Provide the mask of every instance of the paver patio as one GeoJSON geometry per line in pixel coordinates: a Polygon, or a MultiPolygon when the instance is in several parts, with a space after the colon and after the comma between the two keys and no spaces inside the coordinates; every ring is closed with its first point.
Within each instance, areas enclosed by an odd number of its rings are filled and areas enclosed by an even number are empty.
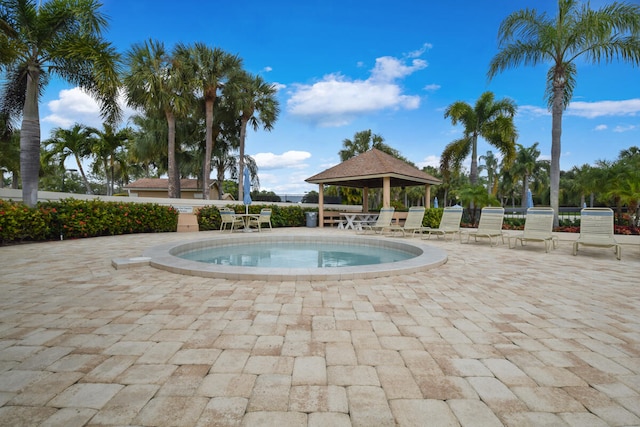
{"type": "MultiPolygon", "coordinates": [[[[448,263],[428,272],[365,280],[303,282],[234,281],[178,275],[146,266],[116,271],[111,265],[112,258],[140,256],[147,247],[173,241],[205,237],[216,232],[120,236],[0,247],[0,426],[81,426],[85,425],[190,426],[502,426],[640,426],[640,238],[629,238],[620,262],[610,250],[584,249],[572,257],[569,236],[561,236],[559,248],[547,254],[539,244],[510,250],[506,244],[491,249],[487,243],[463,244],[432,239],[430,243],[448,251],[448,263]]],[[[350,233],[345,231],[303,228],[272,231],[276,233],[350,233]]]]}

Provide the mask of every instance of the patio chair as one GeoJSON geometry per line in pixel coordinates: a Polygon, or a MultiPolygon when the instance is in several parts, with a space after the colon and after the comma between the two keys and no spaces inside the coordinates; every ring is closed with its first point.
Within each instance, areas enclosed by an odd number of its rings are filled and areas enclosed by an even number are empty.
{"type": "Polygon", "coordinates": [[[581,210],[580,223],[580,234],[577,240],[573,244],[573,255],[577,255],[579,245],[596,247],[609,248],[613,247],[618,260],[620,260],[622,255],[622,246],[614,239],[614,218],[613,211],[609,208],[584,208],[581,210]]]}
{"type": "Polygon", "coordinates": [[[552,245],[554,249],[557,248],[558,241],[558,237],[552,234],[554,214],[554,210],[549,207],[532,207],[527,209],[524,229],[522,234],[514,236],[509,236],[509,248],[515,248],[519,239],[523,247],[527,241],[543,242],[545,245],[545,251],[548,253],[552,245]],[[511,245],[512,237],[515,241],[514,246],[511,245]]]}
{"type": "Polygon", "coordinates": [[[366,224],[362,223],[355,233],[361,234],[365,234],[370,231],[379,234],[383,233],[385,229],[390,228],[395,208],[391,207],[387,208],[381,208],[378,218],[374,224],[366,224]]]}
{"type": "Polygon", "coordinates": [[[460,240],[462,243],[462,235],[466,234],[467,238],[466,242],[468,243],[471,236],[473,236],[475,241],[477,242],[478,237],[485,237],[489,239],[491,246],[495,246],[499,243],[498,238],[502,238],[502,242],[504,245],[504,234],[502,230],[502,226],[504,218],[504,208],[500,207],[485,207],[481,209],[481,214],[477,230],[465,230],[460,233],[460,240]]]}
{"type": "Polygon", "coordinates": [[[392,225],[388,228],[392,235],[395,235],[396,232],[402,232],[402,236],[405,237],[407,233],[412,233],[416,230],[422,228],[422,224],[425,212],[425,207],[410,207],[404,225],[392,225]]]}
{"type": "Polygon", "coordinates": [[[221,220],[221,224],[220,231],[225,230],[228,223],[230,227],[229,230],[231,233],[236,228],[242,227],[242,228],[246,227],[243,218],[236,216],[235,211],[226,207],[219,208],[219,209],[221,220]]]}
{"type": "Polygon", "coordinates": [[[420,233],[423,239],[430,239],[432,233],[438,238],[442,235],[446,239],[447,234],[452,235],[452,241],[456,234],[460,232],[460,225],[463,213],[463,207],[455,205],[457,206],[445,207],[438,228],[424,227],[414,231],[414,233],[420,233]]]}
{"type": "Polygon", "coordinates": [[[272,230],[271,218],[272,210],[268,208],[262,208],[260,214],[255,216],[251,217],[248,224],[249,228],[258,228],[258,231],[261,232],[261,224],[268,224],[270,230],[272,230]]]}

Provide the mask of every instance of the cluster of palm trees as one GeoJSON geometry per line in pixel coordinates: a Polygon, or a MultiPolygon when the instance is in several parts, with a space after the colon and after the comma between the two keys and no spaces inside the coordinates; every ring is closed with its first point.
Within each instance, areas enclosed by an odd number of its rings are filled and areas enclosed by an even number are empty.
{"type": "MultiPolygon", "coordinates": [[[[218,178],[227,170],[234,150],[240,151],[237,159],[238,197],[242,198],[245,157],[244,148],[247,128],[271,130],[280,112],[275,87],[262,79],[243,70],[241,58],[201,43],[179,44],[169,52],[162,42],[151,40],[135,45],[122,57],[102,35],[107,20],[99,10],[100,5],[92,0],[65,0],[55,1],[11,0],[0,4],[0,69],[5,77],[5,86],[0,104],[3,142],[15,141],[17,119],[22,118],[19,134],[19,160],[24,202],[32,207],[36,203],[41,162],[41,140],[38,104],[40,95],[51,78],[61,78],[82,88],[99,101],[105,125],[100,131],[78,125],[68,130],[55,129],[50,142],[59,158],[73,154],[76,160],[92,155],[106,176],[108,188],[112,191],[117,163],[122,174],[124,162],[117,154],[124,151],[143,169],[153,165],[158,172],[167,173],[169,198],[180,197],[180,179],[186,169],[178,164],[181,157],[197,158],[199,174],[205,198],[209,198],[210,174],[214,166],[218,171],[218,178]],[[117,100],[122,93],[128,105],[140,113],[134,120],[138,131],[117,128],[122,113],[117,100]],[[73,148],[73,138],[82,136],[93,140],[73,148]],[[166,163],[159,161],[162,153],[166,156],[166,163]]],[[[89,186],[84,171],[80,169],[88,192],[89,186]]]]}

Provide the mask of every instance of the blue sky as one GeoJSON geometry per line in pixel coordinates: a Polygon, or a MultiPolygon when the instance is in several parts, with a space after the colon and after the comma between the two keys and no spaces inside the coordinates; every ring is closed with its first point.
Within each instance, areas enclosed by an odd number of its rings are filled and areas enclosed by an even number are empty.
{"type": "MultiPolygon", "coordinates": [[[[497,51],[497,32],[500,22],[513,11],[531,7],[555,15],[556,0],[460,0],[455,2],[402,0],[393,1],[369,0],[244,1],[240,2],[185,0],[179,2],[164,0],[103,0],[103,11],[111,20],[106,36],[123,54],[134,44],[153,38],[171,48],[178,42],[190,43],[199,41],[242,57],[245,69],[277,85],[281,114],[272,131],[248,132],[246,150],[258,163],[261,188],[281,194],[300,194],[317,188],[303,180],[338,163],[343,140],[352,138],[356,132],[369,129],[383,137],[387,143],[419,166],[437,165],[444,146],[462,135],[462,127],[453,127],[443,114],[445,107],[458,100],[473,104],[484,91],[493,91],[498,99],[509,96],[519,107],[515,122],[519,132],[518,143],[527,147],[538,141],[543,158],[550,158],[551,120],[544,97],[547,66],[518,68],[504,72],[489,82],[486,76],[489,62],[497,51]]],[[[578,82],[570,108],[564,113],[561,166],[564,171],[575,165],[615,159],[621,150],[640,143],[640,69],[624,62],[597,66],[578,62],[578,82]]],[[[73,86],[55,81],[49,85],[41,103],[42,137],[47,139],[51,127],[67,127],[75,122],[100,126],[96,104],[73,86]]],[[[492,148],[484,142],[479,143],[479,155],[492,148]]],[[[606,1],[591,0],[591,8],[600,8],[606,1]]]]}

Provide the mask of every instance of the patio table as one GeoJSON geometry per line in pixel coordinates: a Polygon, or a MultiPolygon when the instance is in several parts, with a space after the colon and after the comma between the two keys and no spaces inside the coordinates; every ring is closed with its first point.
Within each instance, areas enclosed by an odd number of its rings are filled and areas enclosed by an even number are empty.
{"type": "Polygon", "coordinates": [[[339,229],[350,229],[359,230],[363,224],[368,224],[372,223],[376,221],[378,217],[378,213],[347,213],[341,212],[340,216],[344,217],[346,221],[341,222],[338,226],[339,229]]]}

